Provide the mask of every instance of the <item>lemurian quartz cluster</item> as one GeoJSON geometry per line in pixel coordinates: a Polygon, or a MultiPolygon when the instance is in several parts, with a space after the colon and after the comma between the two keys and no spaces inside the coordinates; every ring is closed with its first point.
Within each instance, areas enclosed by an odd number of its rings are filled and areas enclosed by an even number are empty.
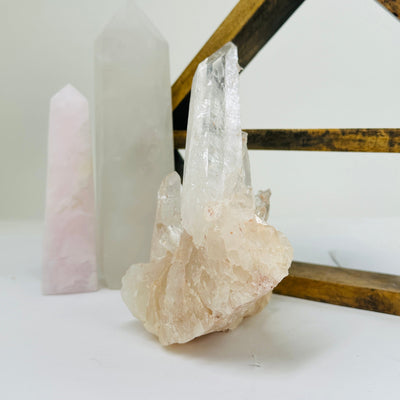
{"type": "Polygon", "coordinates": [[[240,130],[239,71],[237,48],[233,43],[229,43],[199,65],[193,81],[188,124],[183,186],[177,173],[168,174],[162,183],[158,195],[158,205],[152,241],[150,263],[133,265],[123,278],[122,297],[134,316],[143,321],[145,328],[157,336],[163,345],[188,342],[194,338],[212,332],[233,329],[245,318],[262,310],[268,301],[272,290],[287,274],[292,260],[292,248],[285,236],[267,223],[269,204],[269,191],[260,192],[254,197],[251,184],[247,145],[247,135],[240,130]]]}

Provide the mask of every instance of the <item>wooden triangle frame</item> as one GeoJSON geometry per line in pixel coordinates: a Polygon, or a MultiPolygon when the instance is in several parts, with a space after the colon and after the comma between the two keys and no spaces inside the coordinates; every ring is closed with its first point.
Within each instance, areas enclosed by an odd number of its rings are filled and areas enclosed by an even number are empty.
{"type": "MultiPolygon", "coordinates": [[[[185,144],[189,102],[192,80],[198,64],[231,40],[238,46],[239,64],[244,68],[305,0],[240,0],[235,7],[197,54],[172,87],[172,95],[174,130],[174,149],[184,148],[185,144]]],[[[334,304],[393,314],[400,315],[400,276],[297,262],[293,262],[288,276],[275,288],[274,293],[334,304]]],[[[400,129],[313,129],[309,130],[277,129],[250,130],[242,129],[248,133],[248,147],[252,149],[376,152],[400,152],[400,129]]],[[[377,0],[393,14],[400,19],[400,0],[377,0]]],[[[183,168],[183,159],[175,149],[175,167],[182,176],[183,168]]]]}

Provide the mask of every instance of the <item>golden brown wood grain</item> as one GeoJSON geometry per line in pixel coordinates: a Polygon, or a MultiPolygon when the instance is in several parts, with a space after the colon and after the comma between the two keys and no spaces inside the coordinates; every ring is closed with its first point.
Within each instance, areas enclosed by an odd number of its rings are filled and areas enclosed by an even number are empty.
{"type": "Polygon", "coordinates": [[[216,51],[226,43],[233,40],[233,39],[264,2],[264,0],[241,0],[235,7],[221,24],[210,38],[197,54],[173,85],[172,88],[172,105],[174,110],[190,91],[193,77],[199,63],[216,51]]]}
{"type": "Polygon", "coordinates": [[[274,293],[311,300],[344,306],[391,314],[400,315],[400,276],[349,269],[297,262],[293,262],[287,277],[274,289],[274,293]]]}
{"type": "Polygon", "coordinates": [[[177,80],[172,87],[172,102],[174,113],[174,127],[177,129],[186,129],[189,99],[192,81],[195,72],[199,63],[212,54],[228,42],[232,41],[238,46],[239,64],[244,68],[258,52],[279,29],[304,0],[240,0],[234,8],[190,63],[177,80]]]}
{"type": "Polygon", "coordinates": [[[380,3],[386,8],[394,15],[398,18],[400,18],[400,0],[378,0],[379,4],[380,3]]]}
{"type": "MultiPolygon", "coordinates": [[[[281,150],[296,150],[319,151],[364,152],[400,152],[400,129],[269,129],[259,130],[247,129],[248,137],[248,149],[281,150]]],[[[174,142],[175,148],[184,148],[186,139],[186,131],[174,131],[174,142]]]]}

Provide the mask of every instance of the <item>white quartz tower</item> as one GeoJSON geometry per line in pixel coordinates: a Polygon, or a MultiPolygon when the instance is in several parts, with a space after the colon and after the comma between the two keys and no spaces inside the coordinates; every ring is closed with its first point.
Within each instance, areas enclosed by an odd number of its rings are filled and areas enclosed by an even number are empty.
{"type": "Polygon", "coordinates": [[[168,45],[166,41],[143,13],[130,1],[110,22],[96,41],[95,61],[96,79],[95,87],[96,109],[96,144],[98,223],[98,258],[106,285],[111,288],[120,288],[122,277],[132,263],[149,261],[152,228],[156,207],[157,191],[163,177],[173,170],[173,147],[168,45]]]}

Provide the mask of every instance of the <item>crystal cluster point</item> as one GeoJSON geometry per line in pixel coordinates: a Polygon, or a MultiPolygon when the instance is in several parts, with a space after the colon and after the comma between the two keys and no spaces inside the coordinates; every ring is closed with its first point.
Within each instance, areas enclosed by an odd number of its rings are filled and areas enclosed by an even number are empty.
{"type": "Polygon", "coordinates": [[[292,259],[292,248],[285,236],[267,223],[269,208],[270,191],[261,192],[255,197],[252,191],[247,146],[247,135],[240,130],[239,68],[236,45],[229,43],[200,64],[194,78],[191,94],[183,185],[176,173],[168,174],[162,183],[158,193],[158,205],[153,233],[150,263],[133,265],[123,278],[122,297],[134,316],[141,320],[148,331],[156,335],[162,344],[184,343],[204,334],[236,328],[243,318],[261,311],[267,303],[273,288],[287,275],[292,259]]]}

